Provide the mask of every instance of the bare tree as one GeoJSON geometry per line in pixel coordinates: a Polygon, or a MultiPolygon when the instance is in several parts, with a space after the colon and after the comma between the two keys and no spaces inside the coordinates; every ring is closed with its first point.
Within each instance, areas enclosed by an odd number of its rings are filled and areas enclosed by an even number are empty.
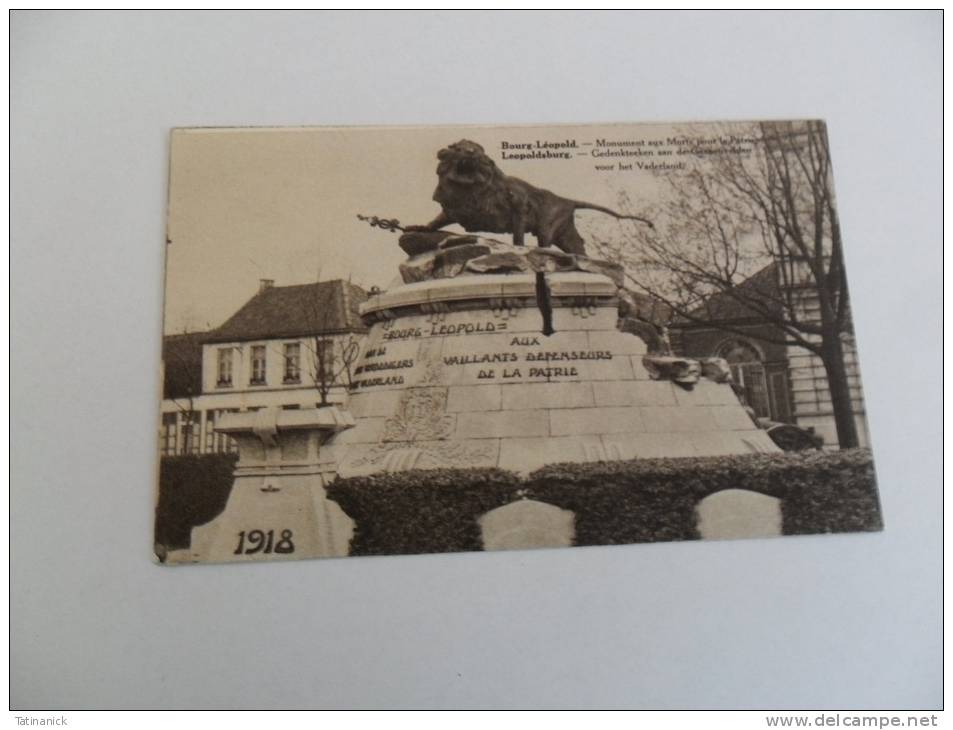
{"type": "Polygon", "coordinates": [[[332,321],[334,294],[330,287],[320,287],[321,280],[319,271],[316,285],[307,301],[311,335],[304,340],[310,361],[310,377],[319,395],[321,407],[330,404],[329,396],[335,384],[350,387],[352,380],[352,367],[359,353],[360,343],[353,333],[342,333],[334,329],[340,324],[332,321]]]}
{"type": "MultiPolygon", "coordinates": [[[[666,305],[683,320],[702,323],[736,334],[746,334],[729,322],[721,321],[710,307],[714,294],[737,303],[743,311],[777,327],[778,336],[758,335],[762,340],[801,347],[819,357],[826,371],[840,448],[859,445],[844,357],[844,340],[851,335],[850,305],[845,274],[841,234],[832,184],[830,149],[823,121],[764,123],[742,127],[735,124],[716,134],[688,132],[679,143],[695,157],[687,169],[663,172],[663,195],[650,214],[657,224],[654,231],[636,229],[620,235],[592,239],[597,255],[624,263],[630,283],[666,305]],[[769,264],[774,264],[778,281],[753,284],[749,275],[769,264]]],[[[633,207],[623,194],[621,207],[633,207]]]]}

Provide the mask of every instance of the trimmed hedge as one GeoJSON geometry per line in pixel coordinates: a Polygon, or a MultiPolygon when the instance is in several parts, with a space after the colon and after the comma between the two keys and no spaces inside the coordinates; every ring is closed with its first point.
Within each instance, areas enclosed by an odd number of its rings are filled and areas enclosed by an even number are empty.
{"type": "Polygon", "coordinates": [[[868,450],[833,451],[559,464],[544,467],[523,480],[515,474],[497,469],[467,469],[405,472],[335,480],[328,493],[357,523],[350,554],[393,554],[481,550],[482,544],[477,518],[484,513],[525,496],[576,512],[576,546],[698,539],[695,505],[706,496],[727,489],[745,489],[781,498],[784,534],[799,534],[880,530],[882,526],[871,455],[868,450]]]}
{"type": "Polygon", "coordinates": [[[336,480],[328,488],[328,497],[337,502],[356,523],[355,532],[351,542],[351,555],[407,554],[482,550],[482,540],[476,518],[483,513],[513,501],[517,491],[522,485],[519,477],[514,473],[498,469],[452,469],[398,472],[336,480]]]}
{"type": "Polygon", "coordinates": [[[164,551],[189,547],[192,527],[209,522],[222,512],[225,507],[233,482],[233,472],[238,458],[236,454],[205,454],[162,457],[160,463],[159,492],[156,510],[155,539],[157,553],[163,555],[164,551]]]}
{"type": "Polygon", "coordinates": [[[710,494],[728,489],[745,489],[781,499],[783,534],[800,534],[880,530],[882,523],[870,451],[857,449],[833,452],[803,452],[666,459],[655,459],[546,466],[530,475],[528,489],[536,498],[576,512],[576,545],[594,545],[698,538],[695,505],[710,494]]]}
{"type": "Polygon", "coordinates": [[[809,534],[883,530],[883,522],[872,456],[869,450],[856,450],[833,452],[828,459],[816,452],[806,457],[794,468],[790,469],[786,490],[781,496],[784,534],[809,534]]]}

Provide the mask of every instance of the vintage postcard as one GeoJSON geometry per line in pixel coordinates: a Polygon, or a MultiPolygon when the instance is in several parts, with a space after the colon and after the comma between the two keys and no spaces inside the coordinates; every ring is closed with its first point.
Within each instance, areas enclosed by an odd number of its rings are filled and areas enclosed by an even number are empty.
{"type": "Polygon", "coordinates": [[[172,132],[155,542],[157,560],[171,564],[595,545],[880,530],[881,520],[853,332],[841,227],[838,222],[827,128],[821,120],[751,122],[488,127],[178,129],[172,132]]]}

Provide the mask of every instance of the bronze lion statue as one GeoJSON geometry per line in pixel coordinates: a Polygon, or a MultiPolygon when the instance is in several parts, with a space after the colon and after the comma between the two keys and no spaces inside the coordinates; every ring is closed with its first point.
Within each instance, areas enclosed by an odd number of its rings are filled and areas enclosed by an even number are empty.
{"type": "Polygon", "coordinates": [[[597,210],[620,219],[637,220],[652,227],[652,222],[638,216],[624,215],[603,206],[564,198],[514,177],[506,176],[478,143],[462,140],[439,151],[437,173],[439,181],[432,198],[442,206],[442,212],[427,225],[407,226],[406,231],[436,231],[444,226],[456,223],[469,232],[512,233],[514,245],[524,245],[524,234],[529,233],[535,235],[541,247],[555,246],[568,253],[584,255],[585,243],[575,227],[574,214],[577,209],[597,210]]]}

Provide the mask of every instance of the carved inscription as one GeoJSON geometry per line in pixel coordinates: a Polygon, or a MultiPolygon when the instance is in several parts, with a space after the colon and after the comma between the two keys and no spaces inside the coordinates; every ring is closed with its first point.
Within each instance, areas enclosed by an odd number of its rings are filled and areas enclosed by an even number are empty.
{"type": "Polygon", "coordinates": [[[360,366],[355,369],[355,374],[359,374],[363,372],[371,372],[383,370],[390,370],[414,367],[414,359],[404,359],[402,360],[395,360],[379,362],[373,362],[360,366]]]}
{"type": "Polygon", "coordinates": [[[415,367],[415,362],[413,358],[379,360],[387,355],[387,348],[382,346],[368,350],[364,356],[363,362],[354,369],[354,378],[350,386],[352,392],[363,388],[387,385],[401,385],[405,382],[402,374],[392,374],[385,372],[415,367]],[[382,371],[386,374],[370,377],[366,376],[370,373],[378,373],[382,371]]]}
{"type": "Polygon", "coordinates": [[[548,338],[536,333],[507,333],[507,322],[496,322],[479,319],[471,321],[454,321],[452,316],[445,318],[430,317],[432,321],[396,321],[378,331],[381,339],[373,348],[368,350],[356,371],[352,391],[376,387],[434,384],[443,384],[454,372],[453,382],[459,382],[459,368],[464,368],[463,381],[507,380],[528,382],[542,380],[576,379],[586,374],[584,367],[589,363],[610,361],[614,358],[612,351],[580,348],[578,338],[562,341],[574,349],[559,349],[560,337],[548,338]],[[432,357],[424,357],[424,351],[407,352],[406,347],[416,347],[417,339],[432,357]],[[462,335],[475,335],[472,339],[455,339],[462,335]]]}
{"type": "Polygon", "coordinates": [[[352,381],[350,388],[353,391],[371,387],[397,385],[403,385],[405,381],[403,375],[396,375],[392,376],[382,376],[352,381]]]}
{"type": "Polygon", "coordinates": [[[426,327],[413,327],[392,329],[383,333],[383,340],[398,340],[413,339],[425,337],[444,337],[448,336],[499,332],[507,330],[508,322],[480,321],[482,322],[444,323],[433,323],[426,327]]]}
{"type": "Polygon", "coordinates": [[[456,365],[481,364],[488,363],[500,363],[515,362],[520,359],[516,353],[506,352],[502,353],[490,353],[478,355],[447,356],[443,358],[444,364],[449,366],[456,365]]]}
{"type": "MultiPolygon", "coordinates": [[[[568,363],[583,361],[611,360],[613,356],[611,352],[602,350],[550,350],[530,349],[526,351],[509,351],[478,354],[452,355],[444,356],[443,361],[446,366],[503,364],[501,368],[482,367],[477,374],[477,380],[490,380],[574,378],[579,377],[579,370],[575,365],[551,366],[550,363],[568,363]],[[518,363],[533,363],[533,365],[522,365],[518,363]]],[[[508,343],[510,348],[538,348],[543,345],[538,335],[513,336],[508,343]]]]}

